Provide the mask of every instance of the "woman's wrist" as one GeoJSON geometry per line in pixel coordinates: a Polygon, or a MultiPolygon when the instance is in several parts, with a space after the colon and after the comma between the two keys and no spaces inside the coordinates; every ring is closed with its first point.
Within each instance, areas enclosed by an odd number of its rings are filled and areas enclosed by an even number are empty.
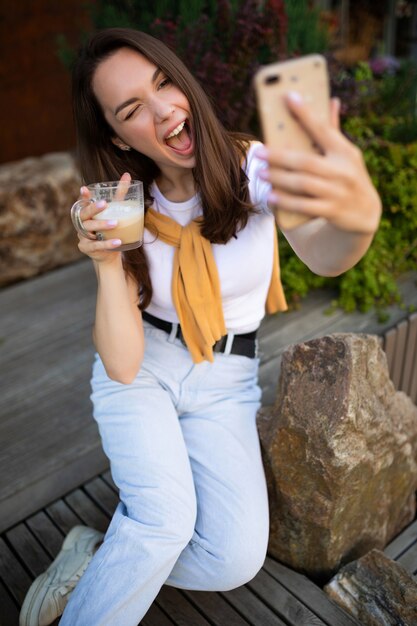
{"type": "Polygon", "coordinates": [[[93,260],[94,267],[97,277],[112,275],[116,274],[120,274],[124,275],[123,269],[122,254],[119,252],[115,252],[113,256],[104,260],[96,261],[98,260],[93,260]]]}

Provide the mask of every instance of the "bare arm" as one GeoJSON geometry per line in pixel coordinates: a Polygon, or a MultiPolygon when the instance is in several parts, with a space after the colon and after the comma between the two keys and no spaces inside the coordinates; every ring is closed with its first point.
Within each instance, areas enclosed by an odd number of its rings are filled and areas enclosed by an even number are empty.
{"type": "MultiPolygon", "coordinates": [[[[79,235],[79,249],[93,260],[98,283],[95,322],[93,333],[94,342],[109,377],[121,383],[128,384],[133,381],[140,368],[143,359],[144,343],[142,320],[138,304],[138,289],[135,281],[126,274],[123,268],[121,252],[113,249],[121,244],[120,240],[99,241],[79,235]]],[[[94,219],[95,215],[105,207],[91,204],[82,209],[80,217],[86,230],[92,233],[101,230],[114,228],[115,223],[94,219]]],[[[82,198],[89,199],[89,193],[84,186],[81,190],[82,198]]],[[[125,173],[121,179],[130,180],[130,176],[125,173]]]]}
{"type": "Polygon", "coordinates": [[[93,331],[94,342],[109,377],[121,383],[128,384],[133,381],[140,368],[143,359],[144,345],[143,328],[138,303],[137,285],[131,278],[126,276],[122,266],[120,253],[112,252],[119,257],[116,262],[107,263],[95,262],[95,267],[98,284],[95,323],[93,331]]]}
{"type": "Polygon", "coordinates": [[[327,276],[334,276],[345,272],[358,262],[368,248],[378,227],[381,211],[381,202],[366,169],[361,152],[343,136],[338,127],[339,102],[332,101],[330,126],[317,121],[302,102],[288,99],[288,107],[322,150],[322,154],[313,155],[294,151],[274,149],[260,150],[257,155],[267,160],[269,167],[261,172],[259,176],[271,182],[272,190],[268,202],[275,214],[279,226],[279,210],[305,214],[313,219],[300,226],[283,232],[299,258],[315,273],[327,276]]]}
{"type": "Polygon", "coordinates": [[[354,266],[366,252],[373,239],[373,234],[362,234],[338,230],[323,219],[317,218],[289,231],[284,232],[286,238],[297,255],[314,273],[324,276],[337,276],[354,266]]]}

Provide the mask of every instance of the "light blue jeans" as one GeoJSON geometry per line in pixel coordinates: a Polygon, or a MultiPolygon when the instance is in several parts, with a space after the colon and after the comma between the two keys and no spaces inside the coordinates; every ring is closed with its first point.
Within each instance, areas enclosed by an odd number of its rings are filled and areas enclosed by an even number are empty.
{"type": "Polygon", "coordinates": [[[99,358],[95,361],[92,380],[94,415],[99,427],[104,450],[110,460],[112,476],[120,491],[120,500],[104,540],[72,595],[59,626],[138,626],[163,584],[186,589],[213,591],[230,590],[252,579],[263,565],[268,541],[268,510],[266,486],[256,426],[256,414],[260,404],[261,391],[257,383],[258,360],[236,355],[216,354],[214,363],[193,364],[188,352],[179,339],[172,339],[163,331],[145,324],[146,351],[142,367],[133,384],[123,385],[109,379],[99,358]]]}

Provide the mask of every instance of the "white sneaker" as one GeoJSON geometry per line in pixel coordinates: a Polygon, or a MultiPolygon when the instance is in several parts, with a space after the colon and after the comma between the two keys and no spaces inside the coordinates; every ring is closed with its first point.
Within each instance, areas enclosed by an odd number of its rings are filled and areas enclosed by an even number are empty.
{"type": "Polygon", "coordinates": [[[68,534],[63,543],[61,550],[46,571],[35,579],[28,591],[22,606],[19,619],[19,626],[48,626],[53,623],[56,618],[62,615],[71,593],[85,571],[95,552],[98,544],[103,539],[103,534],[91,528],[84,526],[75,526],[68,534]]]}

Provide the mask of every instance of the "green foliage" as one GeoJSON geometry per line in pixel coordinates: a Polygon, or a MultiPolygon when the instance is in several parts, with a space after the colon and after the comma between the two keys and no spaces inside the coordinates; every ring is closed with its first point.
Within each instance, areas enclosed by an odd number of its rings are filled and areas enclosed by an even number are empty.
{"type": "Polygon", "coordinates": [[[164,0],[155,0],[151,3],[147,0],[96,0],[90,4],[90,12],[93,24],[97,29],[113,27],[127,27],[134,28],[148,32],[152,32],[152,26],[157,22],[163,23],[167,21],[175,22],[176,26],[181,30],[197,23],[203,15],[207,20],[207,25],[210,31],[215,24],[218,15],[224,4],[235,15],[239,6],[245,3],[244,0],[232,0],[228,2],[213,0],[164,0]]]}
{"type": "Polygon", "coordinates": [[[376,105],[376,112],[388,115],[401,117],[415,123],[416,119],[417,76],[417,66],[415,62],[411,61],[403,61],[395,73],[386,73],[378,82],[379,87],[376,105]]]}
{"type": "Polygon", "coordinates": [[[355,268],[343,275],[339,281],[339,304],[346,310],[353,310],[357,307],[361,310],[367,310],[374,305],[378,307],[400,301],[396,278],[405,271],[415,269],[417,258],[417,205],[416,182],[417,160],[417,143],[396,143],[392,140],[399,125],[404,124],[405,118],[395,118],[387,116],[380,118],[373,116],[368,120],[352,117],[345,122],[344,128],[362,150],[370,174],[383,202],[383,214],[380,227],[368,252],[355,268]]]}
{"type": "Polygon", "coordinates": [[[321,23],[319,10],[311,6],[313,4],[307,0],[285,0],[285,8],[288,22],[287,41],[287,51],[289,55],[301,55],[305,54],[323,52],[328,49],[329,41],[328,29],[321,23]]]}
{"type": "Polygon", "coordinates": [[[330,63],[333,94],[339,96],[342,102],[342,112],[345,117],[357,117],[361,118],[374,129],[375,133],[394,142],[407,143],[417,139],[417,64],[411,61],[395,62],[395,67],[382,72],[380,68],[384,61],[378,62],[377,58],[373,63],[361,62],[352,70],[346,70],[331,59],[330,63]],[[372,67],[379,67],[379,73],[374,75],[372,67]]]}

